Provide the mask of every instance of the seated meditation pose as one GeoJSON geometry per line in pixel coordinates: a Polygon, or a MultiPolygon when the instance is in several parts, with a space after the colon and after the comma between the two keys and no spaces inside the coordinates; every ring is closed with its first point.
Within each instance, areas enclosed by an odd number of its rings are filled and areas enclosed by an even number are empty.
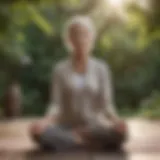
{"type": "Polygon", "coordinates": [[[81,147],[92,148],[117,149],[121,147],[126,138],[126,124],[118,116],[115,110],[113,99],[110,70],[108,65],[104,62],[92,56],[92,52],[95,44],[96,36],[96,31],[90,18],[86,16],[75,16],[70,19],[65,26],[63,37],[64,38],[64,42],[68,50],[69,54],[68,58],[59,62],[54,68],[51,88],[51,99],[46,113],[43,119],[33,123],[30,127],[30,133],[34,141],[40,146],[46,149],[60,151],[68,149],[81,147]]]}

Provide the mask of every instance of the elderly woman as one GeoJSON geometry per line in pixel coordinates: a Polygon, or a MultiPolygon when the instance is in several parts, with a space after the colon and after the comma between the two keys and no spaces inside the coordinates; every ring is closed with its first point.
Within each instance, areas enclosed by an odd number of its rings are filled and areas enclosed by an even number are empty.
{"type": "Polygon", "coordinates": [[[96,32],[91,20],[87,17],[83,16],[77,16],[69,20],[65,28],[64,36],[66,45],[70,53],[69,58],[57,64],[54,71],[51,89],[51,101],[44,119],[39,122],[33,124],[30,131],[32,136],[40,146],[50,149],[57,150],[61,150],[83,146],[84,147],[94,146],[104,148],[106,147],[118,149],[124,141],[126,133],[126,125],[118,117],[115,110],[112,97],[112,90],[110,72],[109,67],[103,62],[91,56],[96,36],[96,32]]]}

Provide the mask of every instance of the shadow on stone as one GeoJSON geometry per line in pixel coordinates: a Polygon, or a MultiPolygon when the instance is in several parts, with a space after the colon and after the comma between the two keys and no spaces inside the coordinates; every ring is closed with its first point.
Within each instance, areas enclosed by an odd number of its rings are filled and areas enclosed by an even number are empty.
{"type": "Polygon", "coordinates": [[[72,151],[70,150],[62,152],[56,152],[40,150],[35,150],[37,151],[31,151],[27,153],[26,152],[25,160],[54,160],[52,159],[59,160],[97,160],[101,159],[101,160],[105,159],[114,160],[128,160],[127,155],[124,151],[99,151],[91,150],[93,151],[76,150],[72,151]]]}

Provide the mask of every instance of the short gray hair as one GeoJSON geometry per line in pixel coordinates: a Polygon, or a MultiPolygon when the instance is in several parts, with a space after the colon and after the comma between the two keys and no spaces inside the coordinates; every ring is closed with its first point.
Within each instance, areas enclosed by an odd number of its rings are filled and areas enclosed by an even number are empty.
{"type": "Polygon", "coordinates": [[[69,19],[66,23],[64,27],[62,37],[66,46],[69,51],[73,50],[72,49],[72,47],[67,40],[68,39],[69,31],[72,26],[76,24],[79,24],[84,25],[82,26],[89,28],[87,29],[91,31],[91,33],[93,42],[95,41],[96,37],[96,30],[93,23],[91,18],[87,16],[82,16],[76,15],[78,16],[75,16],[69,19]]]}

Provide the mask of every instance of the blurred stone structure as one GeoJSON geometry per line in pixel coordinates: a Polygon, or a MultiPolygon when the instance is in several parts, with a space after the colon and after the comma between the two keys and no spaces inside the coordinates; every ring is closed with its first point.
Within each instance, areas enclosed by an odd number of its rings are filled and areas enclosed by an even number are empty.
{"type": "Polygon", "coordinates": [[[3,98],[4,116],[6,118],[15,118],[20,116],[22,112],[22,93],[20,79],[21,73],[25,67],[31,64],[31,61],[29,57],[25,56],[24,56],[20,59],[20,63],[12,68],[10,73],[10,77],[9,82],[7,86],[7,88],[3,98]]]}

